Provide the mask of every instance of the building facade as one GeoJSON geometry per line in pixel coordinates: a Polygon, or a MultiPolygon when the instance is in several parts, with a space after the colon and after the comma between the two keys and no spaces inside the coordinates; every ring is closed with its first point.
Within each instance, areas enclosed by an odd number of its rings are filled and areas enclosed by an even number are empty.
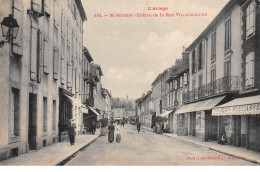
{"type": "Polygon", "coordinates": [[[10,40],[9,44],[5,44],[1,49],[1,75],[1,96],[4,103],[0,105],[1,111],[0,120],[1,124],[0,137],[0,159],[3,160],[33,150],[41,148],[62,140],[65,135],[65,127],[72,118],[77,125],[77,130],[80,130],[81,124],[77,122],[82,118],[81,107],[81,94],[82,60],[83,22],[87,19],[80,0],[74,0],[63,2],[56,0],[47,0],[41,1],[33,0],[29,1],[19,0],[12,0],[10,1],[1,1],[1,12],[5,13],[1,17],[7,16],[10,14],[17,20],[19,27],[18,36],[14,39],[10,40]]]}

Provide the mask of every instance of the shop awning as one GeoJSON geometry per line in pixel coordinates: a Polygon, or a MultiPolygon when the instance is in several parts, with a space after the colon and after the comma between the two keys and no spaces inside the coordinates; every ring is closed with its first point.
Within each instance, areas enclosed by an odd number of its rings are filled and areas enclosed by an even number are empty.
{"type": "Polygon", "coordinates": [[[167,116],[168,118],[168,116],[173,110],[169,111],[166,111],[158,116],[165,117],[167,116]]]}
{"type": "Polygon", "coordinates": [[[89,106],[88,107],[92,112],[98,116],[101,116],[101,114],[100,114],[93,108],[89,106]]]}
{"type": "Polygon", "coordinates": [[[89,112],[87,107],[81,106],[81,110],[83,114],[84,113],[88,114],[89,112]]]}
{"type": "Polygon", "coordinates": [[[218,106],[212,110],[212,116],[217,116],[236,115],[249,115],[260,114],[260,95],[256,95],[258,96],[254,96],[239,98],[235,99],[225,104],[218,106]]]}
{"type": "Polygon", "coordinates": [[[181,108],[176,111],[175,114],[179,114],[184,113],[196,111],[193,107],[197,106],[199,102],[195,102],[197,103],[193,103],[181,106],[181,108]]]}
{"type": "Polygon", "coordinates": [[[73,105],[73,102],[77,101],[75,100],[77,99],[71,96],[67,96],[69,95],[64,94],[70,101],[73,105]]]}
{"type": "Polygon", "coordinates": [[[225,97],[226,96],[222,96],[220,97],[212,98],[207,100],[201,101],[195,103],[189,104],[183,106],[178,110],[177,110],[175,114],[185,113],[190,112],[200,111],[213,109],[216,105],[220,103],[220,101],[222,101],[225,97]]]}

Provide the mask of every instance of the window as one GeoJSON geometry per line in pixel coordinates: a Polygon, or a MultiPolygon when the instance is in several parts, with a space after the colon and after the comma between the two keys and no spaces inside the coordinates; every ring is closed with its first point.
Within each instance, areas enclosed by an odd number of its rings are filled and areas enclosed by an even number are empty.
{"type": "Polygon", "coordinates": [[[188,84],[188,74],[186,73],[184,73],[184,79],[183,84],[186,85],[188,84]]]}
{"type": "Polygon", "coordinates": [[[42,122],[43,127],[43,131],[46,132],[47,132],[47,98],[45,97],[43,97],[43,119],[42,117],[43,123],[42,122]]]}
{"type": "Polygon", "coordinates": [[[59,66],[58,68],[59,60],[59,52],[57,48],[54,48],[53,55],[53,78],[54,80],[58,80],[58,70],[59,66]]]}
{"type": "Polygon", "coordinates": [[[19,89],[11,88],[11,94],[10,101],[11,99],[10,108],[11,108],[10,111],[11,112],[10,117],[10,122],[11,128],[10,126],[11,136],[19,136],[20,119],[20,91],[19,89]]]}
{"type": "Polygon", "coordinates": [[[180,80],[180,88],[184,87],[183,86],[183,77],[181,75],[180,80]]]}
{"type": "Polygon", "coordinates": [[[246,57],[246,68],[245,81],[246,87],[250,87],[254,85],[254,56],[255,56],[254,52],[250,52],[246,57]]]}
{"type": "Polygon", "coordinates": [[[41,32],[38,28],[37,41],[37,82],[40,83],[41,81],[42,74],[43,70],[43,37],[41,32]]]}
{"type": "Polygon", "coordinates": [[[52,123],[53,121],[52,126],[52,130],[55,131],[56,129],[56,100],[53,100],[53,118],[52,123]]]}
{"type": "Polygon", "coordinates": [[[195,50],[193,50],[192,55],[192,73],[193,75],[196,71],[195,67],[196,69],[196,63],[195,59],[196,61],[195,57],[196,59],[195,54],[195,50]]]}
{"type": "Polygon", "coordinates": [[[199,84],[198,82],[199,86],[197,87],[201,87],[203,84],[203,76],[201,75],[198,76],[199,84]]]}
{"type": "Polygon", "coordinates": [[[32,81],[36,81],[37,77],[36,78],[37,70],[37,43],[38,39],[37,41],[38,35],[37,37],[38,32],[37,28],[37,24],[32,18],[31,33],[32,34],[31,41],[31,46],[30,67],[30,78],[32,81]]]}
{"type": "Polygon", "coordinates": [[[256,8],[254,0],[247,8],[246,11],[246,36],[248,37],[252,35],[255,31],[255,17],[256,13],[255,12],[256,8]]]}
{"type": "Polygon", "coordinates": [[[199,51],[198,64],[198,70],[202,69],[202,64],[203,54],[203,50],[202,41],[199,45],[199,51]]]}
{"type": "Polygon", "coordinates": [[[214,31],[211,36],[211,61],[214,61],[216,58],[216,31],[214,31]]]}
{"type": "Polygon", "coordinates": [[[192,80],[192,89],[195,89],[195,80],[192,80]]]}
{"type": "Polygon", "coordinates": [[[61,55],[60,68],[60,72],[61,84],[64,84],[65,72],[65,42],[64,38],[61,38],[61,55]]]}
{"type": "Polygon", "coordinates": [[[232,18],[228,17],[225,22],[225,51],[227,51],[231,49],[231,19],[232,18]]]}
{"type": "Polygon", "coordinates": [[[216,79],[216,66],[214,65],[211,69],[211,82],[213,83],[216,79]]]}
{"type": "Polygon", "coordinates": [[[224,76],[231,76],[231,61],[230,56],[228,57],[224,60],[224,76]]]}

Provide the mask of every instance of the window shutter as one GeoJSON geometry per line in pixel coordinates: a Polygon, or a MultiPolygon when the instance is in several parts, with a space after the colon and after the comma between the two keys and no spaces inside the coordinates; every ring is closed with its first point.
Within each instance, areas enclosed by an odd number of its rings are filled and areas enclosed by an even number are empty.
{"type": "Polygon", "coordinates": [[[13,55],[18,57],[20,58],[23,54],[23,19],[22,4],[20,0],[16,0],[12,2],[13,16],[17,21],[19,26],[19,28],[16,39],[13,39],[12,46],[12,51],[13,55]]]}
{"type": "Polygon", "coordinates": [[[33,81],[37,80],[36,79],[37,63],[37,27],[36,22],[35,24],[33,20],[32,22],[31,29],[31,52],[30,63],[31,61],[30,66],[30,79],[33,81]]]}
{"type": "Polygon", "coordinates": [[[78,71],[76,69],[75,77],[75,81],[76,87],[75,85],[76,89],[76,93],[79,93],[79,84],[78,71]]]}
{"type": "Polygon", "coordinates": [[[249,84],[249,56],[247,56],[246,59],[246,64],[245,62],[246,69],[245,80],[246,88],[249,84]]]}
{"type": "Polygon", "coordinates": [[[38,30],[38,36],[37,34],[38,39],[37,46],[37,82],[40,83],[41,81],[42,74],[43,68],[43,41],[42,34],[40,30],[38,30]]]}
{"type": "Polygon", "coordinates": [[[72,93],[75,94],[75,88],[76,90],[75,83],[76,85],[75,78],[76,80],[75,76],[75,72],[76,74],[75,69],[75,63],[76,62],[72,61],[72,86],[73,90],[72,88],[72,93]]]}
{"type": "Polygon", "coordinates": [[[50,58],[49,53],[49,41],[48,37],[45,36],[44,39],[44,45],[43,50],[44,48],[44,52],[43,56],[44,54],[43,67],[43,72],[46,74],[50,73],[49,72],[48,68],[49,64],[48,65],[49,61],[49,56],[50,58]]]}
{"type": "Polygon", "coordinates": [[[202,41],[202,49],[201,56],[202,54],[201,61],[202,65],[201,63],[202,68],[203,68],[205,64],[204,65],[205,59],[205,54],[206,46],[205,41],[206,40],[202,41]]]}
{"type": "Polygon", "coordinates": [[[79,94],[81,95],[82,94],[81,81],[82,78],[80,74],[79,77],[79,94]]]}
{"type": "Polygon", "coordinates": [[[65,74],[65,63],[64,56],[62,53],[61,58],[61,64],[60,69],[61,67],[61,74],[60,72],[61,78],[61,84],[63,85],[65,82],[65,78],[64,80],[65,74]]]}
{"type": "Polygon", "coordinates": [[[60,11],[58,3],[58,1],[56,0],[55,3],[55,13],[54,20],[54,24],[56,28],[59,28],[60,24],[60,11]]]}
{"type": "Polygon", "coordinates": [[[50,0],[44,0],[44,11],[47,17],[50,17],[50,0]]]}
{"type": "Polygon", "coordinates": [[[32,10],[36,12],[41,14],[42,13],[43,13],[42,9],[43,11],[42,4],[42,0],[32,0],[32,10]]]}
{"type": "Polygon", "coordinates": [[[183,77],[181,75],[180,80],[180,88],[184,87],[183,86],[183,77]]]}
{"type": "Polygon", "coordinates": [[[61,21],[62,19],[61,24],[61,34],[64,39],[65,39],[66,33],[66,26],[67,22],[64,14],[62,11],[61,16],[61,21]]]}
{"type": "Polygon", "coordinates": [[[67,33],[68,31],[67,36],[67,40],[69,44],[71,43],[71,39],[72,35],[71,37],[72,32],[69,22],[67,24],[67,33]]]}
{"type": "Polygon", "coordinates": [[[184,73],[184,85],[187,85],[188,82],[187,73],[184,73]]]}
{"type": "Polygon", "coordinates": [[[58,80],[58,68],[59,54],[59,50],[56,48],[54,48],[53,57],[53,78],[54,80],[58,80]]]}
{"type": "Polygon", "coordinates": [[[72,87],[71,83],[72,85],[71,80],[72,70],[72,66],[71,62],[67,62],[67,87],[70,88],[72,87]]]}

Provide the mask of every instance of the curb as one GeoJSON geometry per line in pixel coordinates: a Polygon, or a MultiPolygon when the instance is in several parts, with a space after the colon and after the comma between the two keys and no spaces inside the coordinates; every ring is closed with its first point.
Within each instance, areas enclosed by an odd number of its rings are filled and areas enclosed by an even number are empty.
{"type": "Polygon", "coordinates": [[[70,155],[64,159],[60,161],[60,162],[55,165],[56,166],[62,166],[69,162],[70,160],[74,158],[82,151],[90,145],[95,141],[96,141],[97,138],[99,138],[99,135],[97,135],[96,138],[95,138],[91,141],[85,145],[83,146],[75,152],[70,155]]]}
{"type": "MultiPolygon", "coordinates": [[[[260,161],[249,159],[251,158],[242,157],[238,155],[232,154],[225,152],[222,151],[217,149],[206,146],[193,142],[181,139],[181,138],[172,137],[164,134],[161,135],[168,137],[169,138],[170,138],[180,141],[187,143],[192,144],[196,146],[197,146],[208,149],[209,150],[221,153],[227,155],[232,156],[236,158],[238,158],[242,160],[250,162],[256,164],[260,165],[260,161]]],[[[142,126],[142,128],[147,130],[153,132],[153,131],[146,128],[143,128],[142,126]]]]}

